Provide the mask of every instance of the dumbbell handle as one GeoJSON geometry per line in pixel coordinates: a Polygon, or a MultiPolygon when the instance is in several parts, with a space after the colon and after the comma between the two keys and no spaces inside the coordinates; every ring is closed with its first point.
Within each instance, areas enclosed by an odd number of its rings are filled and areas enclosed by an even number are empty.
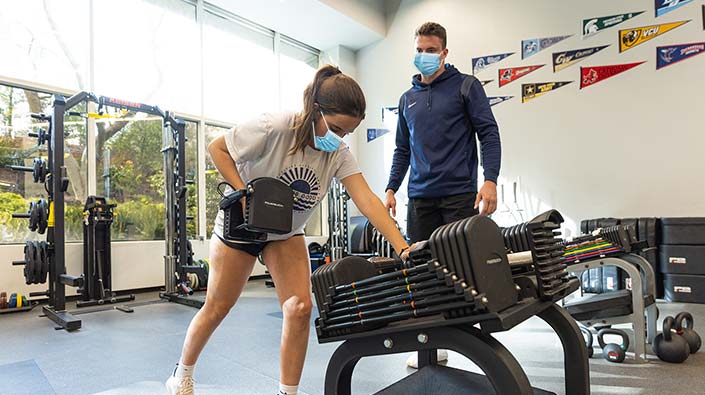
{"type": "Polygon", "coordinates": [[[12,216],[12,218],[31,218],[31,216],[30,214],[20,213],[13,213],[12,216]]]}
{"type": "Polygon", "coordinates": [[[26,261],[24,260],[20,260],[22,261],[12,261],[12,265],[15,266],[19,266],[26,265],[26,261]]]}
{"type": "Polygon", "coordinates": [[[39,137],[39,134],[35,132],[29,132],[28,135],[30,137],[39,137]]]}
{"type": "Polygon", "coordinates": [[[12,170],[29,172],[33,172],[35,170],[31,167],[21,166],[10,165],[12,166],[9,166],[12,170]]]}

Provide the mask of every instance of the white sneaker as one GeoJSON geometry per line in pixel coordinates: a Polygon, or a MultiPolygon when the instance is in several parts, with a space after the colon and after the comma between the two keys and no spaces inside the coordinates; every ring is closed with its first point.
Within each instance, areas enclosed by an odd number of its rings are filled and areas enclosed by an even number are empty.
{"type": "MultiPolygon", "coordinates": [[[[406,365],[407,363],[407,366],[414,369],[418,369],[418,352],[413,352],[407,360],[406,365]]],[[[447,350],[442,349],[438,349],[437,352],[437,361],[439,362],[443,362],[448,360],[448,354],[447,350]]]]}
{"type": "Polygon", "coordinates": [[[172,375],[165,383],[168,395],[194,395],[194,382],[193,378],[189,377],[178,378],[172,375]]]}

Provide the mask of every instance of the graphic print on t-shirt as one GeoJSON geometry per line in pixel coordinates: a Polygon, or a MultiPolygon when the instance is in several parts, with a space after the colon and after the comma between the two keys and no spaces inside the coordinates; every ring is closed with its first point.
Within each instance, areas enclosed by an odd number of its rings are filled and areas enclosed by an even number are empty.
{"type": "Polygon", "coordinates": [[[310,209],[318,202],[320,185],[318,177],[312,168],[303,164],[295,164],[283,170],[278,178],[288,185],[293,189],[295,201],[293,207],[295,211],[305,211],[310,209]]]}

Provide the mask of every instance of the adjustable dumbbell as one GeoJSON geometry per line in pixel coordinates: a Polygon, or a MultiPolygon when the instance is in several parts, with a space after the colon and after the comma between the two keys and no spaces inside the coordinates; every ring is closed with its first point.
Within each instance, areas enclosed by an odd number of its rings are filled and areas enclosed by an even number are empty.
{"type": "Polygon", "coordinates": [[[696,353],[700,349],[702,341],[699,335],[693,328],[694,324],[692,315],[687,312],[680,312],[675,318],[675,328],[676,332],[685,339],[688,344],[690,349],[690,353],[696,353]]]}
{"type": "Polygon", "coordinates": [[[626,352],[629,346],[629,337],[624,331],[612,328],[605,328],[598,331],[597,338],[599,344],[602,349],[602,354],[604,359],[610,362],[619,363],[623,362],[626,356],[626,352]],[[622,340],[620,344],[614,343],[605,343],[604,336],[606,335],[615,335],[620,336],[622,340]]]}
{"type": "Polygon", "coordinates": [[[653,350],[661,360],[673,363],[682,363],[690,356],[690,348],[688,342],[680,335],[673,331],[675,327],[675,319],[669,316],[664,319],[663,326],[663,330],[661,334],[657,335],[653,343],[653,350]]]}

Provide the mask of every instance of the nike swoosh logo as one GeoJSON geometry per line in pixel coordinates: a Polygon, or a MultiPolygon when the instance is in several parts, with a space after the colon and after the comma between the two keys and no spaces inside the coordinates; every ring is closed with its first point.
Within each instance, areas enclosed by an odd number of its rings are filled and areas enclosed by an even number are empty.
{"type": "Polygon", "coordinates": [[[409,105],[408,106],[407,108],[411,108],[412,107],[417,103],[415,102],[409,105]]]}

